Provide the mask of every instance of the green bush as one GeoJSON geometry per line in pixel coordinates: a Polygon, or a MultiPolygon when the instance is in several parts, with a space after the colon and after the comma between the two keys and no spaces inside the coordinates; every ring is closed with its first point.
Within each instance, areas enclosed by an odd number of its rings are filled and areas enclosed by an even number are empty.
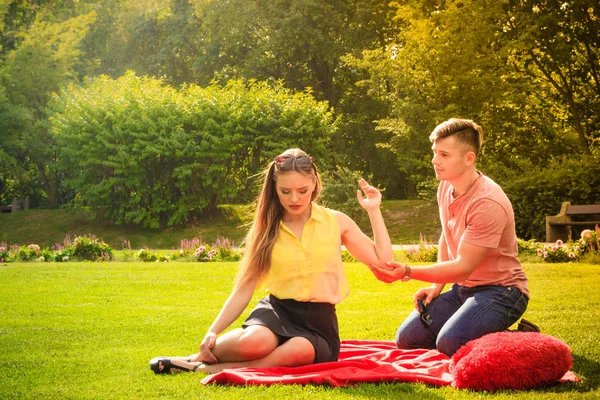
{"type": "Polygon", "coordinates": [[[116,80],[104,76],[91,80],[84,88],[73,87],[63,92],[53,103],[50,129],[60,151],[56,168],[67,172],[64,184],[83,205],[102,210],[118,224],[130,223],[152,228],[183,223],[194,216],[216,208],[220,202],[234,200],[255,189],[247,179],[255,174],[277,154],[288,147],[300,147],[317,157],[326,154],[326,146],[335,130],[334,117],[326,102],[317,102],[309,93],[293,93],[278,83],[232,81],[224,86],[212,84],[204,89],[191,84],[178,90],[157,79],[136,77],[131,71],[116,80]]]}
{"type": "Polygon", "coordinates": [[[570,242],[565,243],[561,240],[557,240],[557,242],[550,244],[538,244],[537,253],[540,258],[545,262],[552,263],[577,262],[582,254],[579,242],[568,241],[570,242]]]}
{"type": "Polygon", "coordinates": [[[408,260],[412,262],[437,262],[438,248],[435,244],[430,246],[421,246],[416,250],[407,250],[405,253],[408,260]]]}
{"type": "Polygon", "coordinates": [[[72,243],[68,235],[65,239],[65,247],[59,244],[55,244],[52,249],[48,248],[41,249],[37,244],[30,244],[26,246],[13,246],[12,250],[4,246],[0,246],[0,262],[18,261],[61,262],[65,262],[70,260],[91,261],[114,260],[112,247],[92,235],[88,236],[76,237],[72,243]]]}
{"type": "Polygon", "coordinates": [[[417,249],[410,249],[405,251],[406,258],[412,262],[437,262],[438,250],[438,246],[428,242],[427,238],[421,234],[420,235],[419,245],[417,249]]]}
{"type": "Polygon", "coordinates": [[[582,254],[600,254],[600,228],[597,224],[594,230],[587,229],[582,232],[579,241],[581,248],[582,254]]]}
{"type": "Polygon", "coordinates": [[[550,244],[542,243],[537,243],[533,245],[538,256],[545,262],[553,263],[566,262],[578,262],[583,260],[589,263],[593,263],[597,262],[600,255],[600,228],[596,227],[595,231],[588,229],[584,230],[581,234],[580,239],[574,240],[570,240],[565,243],[562,240],[558,240],[554,243],[550,244]]]}
{"type": "Polygon", "coordinates": [[[216,261],[216,257],[215,256],[217,252],[216,250],[212,250],[210,246],[206,244],[202,244],[202,245],[198,247],[194,253],[194,257],[198,261],[216,261]]]}
{"type": "Polygon", "coordinates": [[[73,243],[73,250],[72,254],[75,259],[80,260],[96,261],[103,260],[109,261],[113,259],[113,252],[111,246],[100,240],[92,236],[91,237],[85,236],[76,237],[73,243]]]}
{"type": "Polygon", "coordinates": [[[45,248],[41,250],[41,258],[42,258],[44,262],[49,262],[54,260],[53,254],[51,250],[47,248],[45,248]]]}
{"type": "Polygon", "coordinates": [[[517,242],[518,252],[519,256],[524,256],[537,255],[537,243],[532,239],[528,240],[518,239],[517,242]]]}
{"type": "Polygon", "coordinates": [[[39,246],[35,244],[30,244],[26,246],[20,246],[17,251],[13,256],[15,260],[20,261],[33,261],[38,259],[41,255],[41,250],[39,246]]]}
{"type": "Polygon", "coordinates": [[[0,246],[0,263],[4,263],[9,262],[9,254],[8,249],[5,244],[4,246],[0,246]]]}
{"type": "Polygon", "coordinates": [[[141,261],[146,262],[154,262],[158,260],[158,256],[156,253],[152,253],[147,249],[143,248],[138,251],[137,256],[141,261]]]}
{"type": "Polygon", "coordinates": [[[52,257],[52,261],[59,262],[66,262],[73,259],[74,246],[69,246],[55,251],[52,257]]]}
{"type": "Polygon", "coordinates": [[[138,251],[137,256],[141,261],[148,262],[166,262],[180,260],[190,261],[191,260],[203,262],[216,261],[235,262],[241,260],[242,256],[241,250],[235,247],[231,241],[223,237],[218,237],[216,242],[212,246],[202,242],[200,238],[187,239],[181,240],[179,250],[168,254],[153,252],[145,248],[138,251]]]}
{"type": "Polygon", "coordinates": [[[518,238],[531,239],[541,241],[545,239],[545,217],[549,215],[557,215],[564,201],[570,201],[574,204],[591,204],[598,203],[600,196],[600,164],[597,159],[579,156],[575,158],[566,157],[551,160],[546,168],[533,168],[527,174],[517,178],[513,178],[504,182],[500,182],[513,205],[515,216],[516,230],[518,238]]]}
{"type": "Polygon", "coordinates": [[[242,260],[242,255],[240,251],[234,247],[234,244],[228,239],[224,237],[219,236],[213,246],[216,251],[215,258],[219,261],[223,261],[234,262],[242,260]]]}

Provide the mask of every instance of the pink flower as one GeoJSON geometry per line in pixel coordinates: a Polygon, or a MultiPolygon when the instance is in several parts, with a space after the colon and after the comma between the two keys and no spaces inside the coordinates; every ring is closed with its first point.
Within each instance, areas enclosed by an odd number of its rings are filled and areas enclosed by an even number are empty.
{"type": "Polygon", "coordinates": [[[559,239],[556,241],[556,246],[560,246],[559,247],[563,245],[563,241],[559,239]]]}
{"type": "Polygon", "coordinates": [[[539,248],[537,250],[537,254],[541,256],[543,254],[543,250],[539,248]]]}
{"type": "Polygon", "coordinates": [[[549,252],[545,251],[543,253],[543,258],[547,258],[548,257],[548,253],[549,252]]]}
{"type": "Polygon", "coordinates": [[[559,247],[555,245],[553,246],[552,247],[552,251],[555,252],[558,248],[559,247]]]}
{"type": "Polygon", "coordinates": [[[585,238],[590,239],[592,234],[592,231],[590,229],[586,229],[581,232],[581,238],[583,239],[585,238]]]}
{"type": "Polygon", "coordinates": [[[575,246],[574,249],[575,252],[579,252],[580,251],[580,247],[579,246],[575,246]]]}
{"type": "Polygon", "coordinates": [[[202,252],[196,251],[194,255],[196,257],[200,257],[201,253],[202,252]]]}
{"type": "Polygon", "coordinates": [[[200,252],[204,252],[206,251],[206,247],[203,245],[201,246],[196,250],[200,252]]]}
{"type": "Polygon", "coordinates": [[[570,258],[575,258],[575,254],[572,252],[570,252],[568,256],[570,258]]]}
{"type": "Polygon", "coordinates": [[[211,255],[215,255],[216,254],[216,250],[212,249],[214,250],[212,250],[208,253],[211,255]]]}
{"type": "Polygon", "coordinates": [[[4,252],[6,250],[5,247],[0,247],[0,252],[4,252]]]}
{"type": "Polygon", "coordinates": [[[1,260],[0,258],[0,263],[4,263],[5,261],[5,260],[3,257],[1,260]]]}

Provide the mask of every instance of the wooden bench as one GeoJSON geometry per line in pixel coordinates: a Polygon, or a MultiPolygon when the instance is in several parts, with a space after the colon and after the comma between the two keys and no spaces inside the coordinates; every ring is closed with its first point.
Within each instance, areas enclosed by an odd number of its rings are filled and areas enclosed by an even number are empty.
{"type": "Polygon", "coordinates": [[[13,199],[12,203],[9,207],[9,205],[4,206],[4,205],[0,206],[0,213],[13,213],[20,210],[28,210],[29,208],[29,196],[24,197],[26,198],[17,198],[13,199]]]}
{"type": "Polygon", "coordinates": [[[563,202],[559,214],[552,216],[546,216],[546,242],[554,242],[559,239],[566,241],[571,236],[571,226],[584,226],[592,228],[596,225],[600,223],[600,204],[588,205],[571,205],[569,201],[563,202]],[[572,216],[585,216],[589,218],[588,220],[573,220],[572,216]]]}

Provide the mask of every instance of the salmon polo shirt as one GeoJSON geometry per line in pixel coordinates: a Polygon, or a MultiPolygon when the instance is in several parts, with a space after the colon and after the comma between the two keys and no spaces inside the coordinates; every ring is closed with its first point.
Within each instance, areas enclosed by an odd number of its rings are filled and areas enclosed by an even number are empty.
{"type": "Polygon", "coordinates": [[[336,215],[331,210],[312,203],[311,208],[311,216],[305,225],[300,239],[281,221],[273,249],[270,269],[266,277],[265,283],[268,291],[279,299],[291,299],[304,302],[324,302],[334,304],[340,303],[349,293],[349,288],[343,267],[341,256],[341,237],[339,225],[336,215]]]}
{"type": "Polygon", "coordinates": [[[514,212],[510,201],[501,188],[494,181],[481,174],[466,193],[456,198],[453,195],[454,187],[447,181],[441,181],[438,190],[438,201],[444,237],[446,241],[449,261],[456,259],[459,243],[463,241],[476,246],[488,248],[488,253],[468,278],[458,285],[469,287],[488,285],[495,285],[507,287],[514,286],[529,298],[527,278],[518,257],[517,239],[515,229],[514,212]]]}

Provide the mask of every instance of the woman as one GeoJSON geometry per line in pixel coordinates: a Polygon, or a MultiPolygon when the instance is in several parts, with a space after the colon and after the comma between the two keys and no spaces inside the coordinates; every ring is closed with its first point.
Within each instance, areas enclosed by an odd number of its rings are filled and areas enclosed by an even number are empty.
{"type": "Polygon", "coordinates": [[[319,206],[315,202],[322,189],[321,179],[312,158],[300,149],[289,149],[274,159],[264,172],[265,178],[257,203],[257,209],[252,226],[246,238],[246,250],[234,288],[200,345],[198,353],[188,357],[158,357],[150,361],[151,369],[157,373],[196,371],[211,373],[234,367],[255,367],[296,366],[337,360],[340,344],[335,306],[348,295],[349,290],[341,259],[342,243],[355,258],[369,266],[376,264],[382,266],[393,258],[391,243],[380,211],[381,193],[361,179],[359,184],[366,197],[358,189],[356,198],[368,214],[372,225],[374,240],[365,235],[351,218],[340,212],[319,206]],[[241,314],[249,303],[256,289],[264,283],[270,294],[259,302],[241,327],[220,336],[241,314]]]}

